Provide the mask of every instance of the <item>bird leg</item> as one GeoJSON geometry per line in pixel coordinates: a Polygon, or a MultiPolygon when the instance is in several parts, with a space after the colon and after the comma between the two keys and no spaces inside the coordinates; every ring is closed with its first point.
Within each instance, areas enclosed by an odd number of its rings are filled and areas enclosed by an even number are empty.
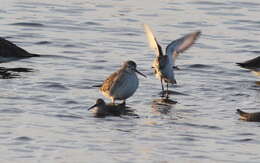
{"type": "Polygon", "coordinates": [[[126,100],[123,100],[122,104],[125,106],[126,102],[126,100]]]}
{"type": "Polygon", "coordinates": [[[169,95],[168,92],[169,94],[168,87],[168,82],[166,82],[167,89],[166,92],[166,99],[170,98],[169,97],[169,95]]]}
{"type": "Polygon", "coordinates": [[[112,98],[112,104],[115,105],[115,100],[116,99],[112,98]]]}
{"type": "Polygon", "coordinates": [[[161,81],[162,93],[161,97],[164,97],[164,90],[163,81],[161,77],[161,80],[159,81],[161,81]]]}

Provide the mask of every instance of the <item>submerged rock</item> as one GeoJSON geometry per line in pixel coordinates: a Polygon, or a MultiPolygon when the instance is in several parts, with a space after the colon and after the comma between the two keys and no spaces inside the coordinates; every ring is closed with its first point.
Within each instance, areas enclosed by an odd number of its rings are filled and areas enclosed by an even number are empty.
{"type": "Polygon", "coordinates": [[[168,98],[161,98],[159,99],[155,99],[154,98],[153,103],[160,104],[176,104],[179,102],[170,99],[168,98]]]}

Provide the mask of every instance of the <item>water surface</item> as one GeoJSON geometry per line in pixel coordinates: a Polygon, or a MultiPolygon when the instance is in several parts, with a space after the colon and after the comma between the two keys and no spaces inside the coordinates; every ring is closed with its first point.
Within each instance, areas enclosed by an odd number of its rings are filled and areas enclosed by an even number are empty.
{"type": "Polygon", "coordinates": [[[30,52],[42,54],[47,56],[21,60],[12,62],[1,63],[0,67],[11,68],[21,67],[34,70],[29,72],[18,72],[14,78],[0,80],[1,90],[0,126],[1,162],[127,162],[260,162],[259,123],[249,123],[238,120],[235,111],[238,107],[251,112],[259,111],[260,101],[260,87],[256,84],[257,78],[247,71],[237,67],[235,63],[247,60],[258,56],[260,52],[260,20],[258,20],[260,12],[260,3],[256,0],[251,1],[241,0],[209,1],[205,0],[163,1],[130,1],[108,0],[104,2],[76,0],[65,1],[51,0],[41,1],[26,0],[22,1],[10,0],[1,3],[0,16],[0,36],[4,37],[30,52]],[[128,104],[140,118],[128,116],[118,117],[94,118],[92,113],[87,111],[88,107],[94,104],[97,98],[103,97],[99,90],[91,86],[101,82],[112,72],[118,69],[127,58],[136,61],[140,70],[149,76],[146,80],[140,76],[140,85],[135,95],[127,100],[128,104]],[[160,82],[152,75],[151,64],[155,54],[149,49],[142,25],[144,23],[150,24],[162,46],[166,47],[169,42],[190,32],[201,30],[203,34],[194,46],[178,58],[177,64],[180,69],[176,74],[177,86],[170,89],[182,94],[171,95],[171,99],[179,102],[175,105],[163,106],[154,105],[153,101],[159,98],[160,82]]]}

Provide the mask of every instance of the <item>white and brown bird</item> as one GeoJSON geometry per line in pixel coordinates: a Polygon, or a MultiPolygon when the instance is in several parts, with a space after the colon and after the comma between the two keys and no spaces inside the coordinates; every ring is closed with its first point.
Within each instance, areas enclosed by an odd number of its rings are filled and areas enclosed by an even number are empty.
{"type": "Polygon", "coordinates": [[[240,63],[236,63],[237,65],[243,68],[248,69],[253,72],[256,76],[260,76],[260,56],[257,57],[250,60],[248,60],[244,62],[240,63]]]}
{"type": "Polygon", "coordinates": [[[112,99],[112,103],[115,103],[115,100],[123,100],[124,103],[125,101],[125,100],[133,95],[137,89],[139,85],[139,80],[137,77],[136,73],[138,73],[143,76],[146,77],[145,75],[140,72],[136,69],[137,67],[136,63],[133,61],[129,60],[129,61],[124,62],[123,66],[117,71],[113,73],[105,80],[100,88],[100,90],[104,96],[105,96],[112,99]]]}
{"type": "Polygon", "coordinates": [[[178,55],[188,49],[196,40],[201,33],[200,31],[197,31],[186,35],[178,39],[173,41],[167,46],[165,54],[163,54],[162,48],[156,39],[150,27],[146,24],[144,24],[144,29],[150,46],[154,51],[155,49],[156,57],[153,62],[152,66],[154,70],[156,77],[160,79],[161,83],[162,91],[163,92],[162,96],[164,96],[164,87],[163,82],[165,82],[167,87],[166,96],[167,99],[168,97],[168,85],[169,83],[173,84],[177,84],[175,77],[174,72],[176,57],[177,59],[178,55]]]}

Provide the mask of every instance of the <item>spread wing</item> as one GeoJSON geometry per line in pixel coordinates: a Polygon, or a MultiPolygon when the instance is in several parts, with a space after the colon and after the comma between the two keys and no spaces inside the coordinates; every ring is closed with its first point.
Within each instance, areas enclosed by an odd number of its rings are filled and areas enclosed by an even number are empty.
{"type": "Polygon", "coordinates": [[[154,36],[154,35],[150,27],[146,24],[144,24],[144,30],[146,34],[150,47],[154,50],[155,50],[156,56],[158,56],[163,55],[161,46],[159,44],[154,36]]]}
{"type": "Polygon", "coordinates": [[[201,33],[200,31],[196,31],[196,32],[191,33],[184,36],[178,39],[173,41],[167,46],[166,51],[166,55],[171,56],[169,55],[173,55],[173,57],[174,63],[179,54],[185,51],[186,50],[197,40],[201,33]]]}

